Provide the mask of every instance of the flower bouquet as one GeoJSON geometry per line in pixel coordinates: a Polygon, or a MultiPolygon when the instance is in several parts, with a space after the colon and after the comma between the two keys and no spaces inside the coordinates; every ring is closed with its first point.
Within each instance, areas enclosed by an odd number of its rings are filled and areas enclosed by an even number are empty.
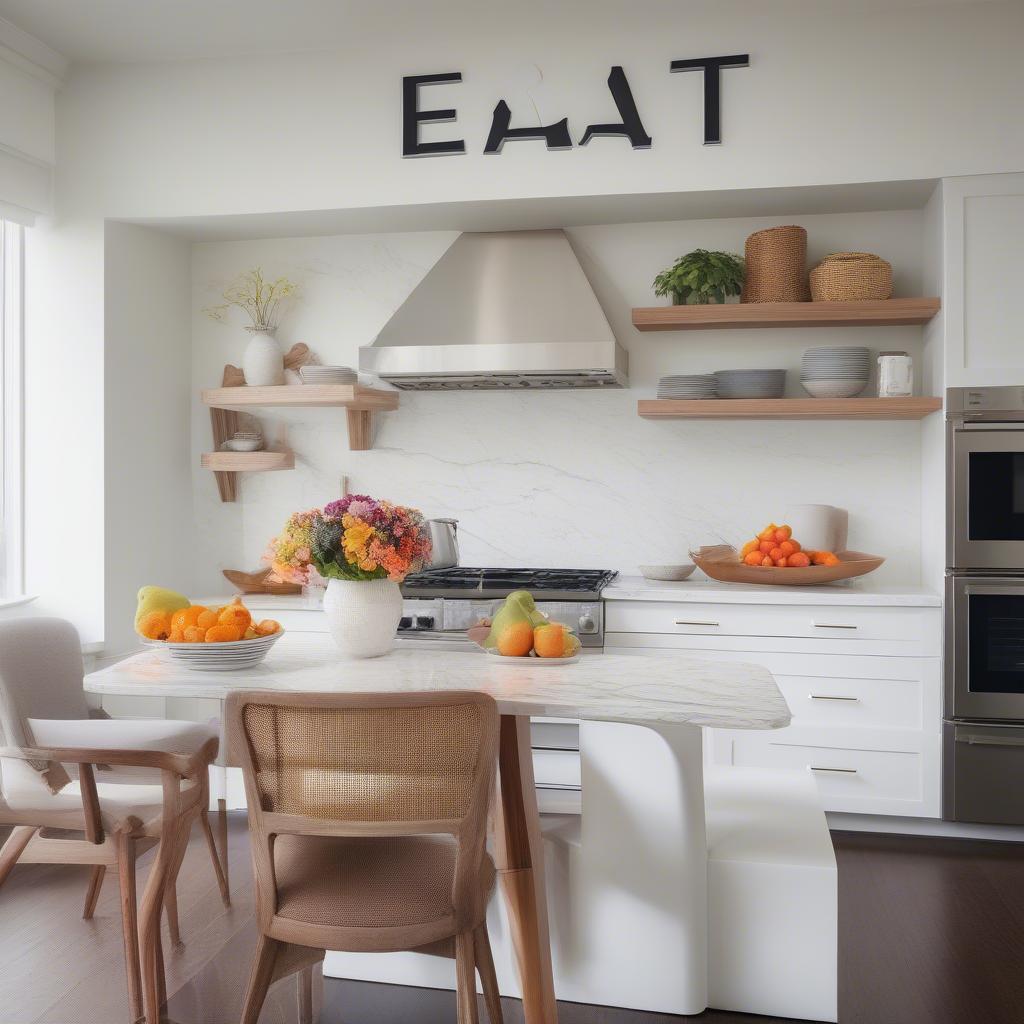
{"type": "Polygon", "coordinates": [[[423,569],[431,553],[431,537],[420,511],[361,495],[351,495],[317,509],[291,515],[281,534],[272,540],[266,556],[276,575],[286,580],[309,584],[315,575],[328,581],[323,603],[331,632],[342,653],[352,657],[375,657],[390,651],[403,607],[398,585],[407,574],[423,569]]]}

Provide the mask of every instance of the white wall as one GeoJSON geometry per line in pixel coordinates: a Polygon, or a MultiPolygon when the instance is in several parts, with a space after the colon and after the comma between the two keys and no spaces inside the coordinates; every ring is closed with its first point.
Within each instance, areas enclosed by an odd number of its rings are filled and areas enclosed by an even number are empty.
{"type": "Polygon", "coordinates": [[[1024,30],[1024,6],[1014,2],[894,7],[893,3],[731,0],[640,0],[627,6],[614,0],[503,4],[450,0],[443,4],[365,4],[344,47],[333,52],[74,69],[60,100],[61,203],[107,216],[139,217],[335,208],[504,197],[678,191],[935,177],[1024,168],[1024,133],[1018,111],[1024,80],[1018,49],[1024,30]],[[576,140],[588,123],[615,119],[605,80],[613,63],[623,65],[654,146],[634,152],[623,139],[596,139],[586,149],[546,153],[538,142],[510,142],[499,156],[481,155],[494,104],[506,97],[519,123],[551,122],[567,115],[576,140]],[[455,105],[459,121],[427,129],[428,138],[465,137],[465,157],[401,159],[400,90],[402,74],[461,70],[462,85],[424,89],[425,107],[455,105]],[[723,145],[702,146],[702,81],[699,73],[669,74],[671,59],[750,52],[751,67],[723,72],[723,145]]]}
{"type": "Polygon", "coordinates": [[[151,583],[193,593],[192,565],[188,555],[195,541],[192,520],[190,453],[187,424],[192,397],[189,338],[190,246],[184,240],[136,226],[108,223],[105,234],[104,481],[104,541],[106,556],[104,603],[105,638],[108,651],[115,653],[135,647],[133,621],[138,587],[151,583]]]}
{"type": "MultiPolygon", "coordinates": [[[[918,581],[920,553],[920,423],[650,422],[637,418],[636,398],[651,396],[661,374],[768,365],[790,369],[789,392],[797,395],[800,354],[809,345],[832,342],[907,349],[919,357],[920,328],[638,334],[630,324],[630,308],[651,303],[650,281],[674,257],[698,245],[742,251],[745,236],[770,221],[721,220],[579,228],[569,234],[620,342],[630,351],[631,388],[625,391],[492,394],[402,394],[399,411],[381,416],[373,451],[349,452],[341,412],[311,411],[266,415],[260,420],[271,439],[283,428],[298,457],[295,471],[243,476],[238,504],[221,505],[211,473],[194,468],[197,534],[205,540],[196,573],[203,591],[223,592],[219,568],[255,568],[267,542],[291,511],[322,504],[338,495],[340,476],[348,475],[350,488],[418,506],[428,514],[459,517],[463,564],[628,567],[684,560],[689,546],[744,538],[794,502],[829,502],[851,510],[851,546],[888,556],[879,577],[906,584],[918,581]]],[[[356,365],[358,345],[366,344],[455,236],[439,233],[327,237],[196,244],[193,257],[193,393],[217,382],[225,362],[239,363],[247,337],[240,327],[213,323],[202,311],[217,299],[214,285],[253,265],[301,280],[303,300],[283,322],[279,336],[284,347],[305,340],[324,361],[356,365]]],[[[810,233],[812,257],[843,248],[878,250],[895,264],[898,291],[909,295],[920,290],[921,213],[898,213],[799,217],[810,233]]],[[[210,445],[209,416],[194,399],[192,465],[210,445]]]]}

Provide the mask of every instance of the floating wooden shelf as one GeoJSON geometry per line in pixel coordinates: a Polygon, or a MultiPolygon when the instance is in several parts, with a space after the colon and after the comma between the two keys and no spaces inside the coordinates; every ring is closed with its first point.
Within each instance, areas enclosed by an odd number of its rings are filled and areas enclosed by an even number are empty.
{"type": "MultiPolygon", "coordinates": [[[[293,452],[266,451],[242,452],[220,451],[201,454],[201,466],[213,470],[222,502],[234,502],[237,497],[237,473],[242,472],[261,472],[294,469],[294,456],[293,452]]],[[[216,409],[210,409],[215,443],[219,445],[237,430],[237,413],[216,409]]]]}
{"type": "Polygon", "coordinates": [[[879,300],[836,302],[734,303],[716,305],[676,305],[634,308],[632,312],[632,322],[639,331],[672,331],[734,328],[895,326],[926,324],[940,309],[940,299],[932,297],[916,297],[879,300]]]}
{"type": "MultiPolygon", "coordinates": [[[[400,402],[398,392],[366,388],[359,385],[294,385],[250,387],[244,385],[207,389],[202,392],[202,400],[211,410],[215,444],[219,444],[237,430],[237,412],[250,412],[258,408],[345,408],[347,415],[350,450],[363,451],[372,447],[372,417],[375,412],[395,410],[400,402]]],[[[232,496],[223,500],[235,500],[232,496]]]]}
{"type": "Polygon", "coordinates": [[[637,414],[646,419],[801,419],[836,420],[871,419],[878,420],[920,419],[942,408],[942,399],[932,397],[870,398],[839,399],[771,399],[639,400],[637,414]]]}
{"type": "Polygon", "coordinates": [[[201,454],[201,465],[205,468],[218,472],[261,472],[293,469],[295,464],[294,453],[288,452],[263,450],[252,452],[241,452],[223,451],[201,454]]]}

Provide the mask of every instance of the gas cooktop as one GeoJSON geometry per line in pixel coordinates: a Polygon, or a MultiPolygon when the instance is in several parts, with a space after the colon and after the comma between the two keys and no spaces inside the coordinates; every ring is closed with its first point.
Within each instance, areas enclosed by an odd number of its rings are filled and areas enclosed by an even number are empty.
{"type": "Polygon", "coordinates": [[[516,590],[528,590],[539,600],[554,601],[597,600],[605,586],[616,577],[617,572],[608,570],[566,569],[528,569],[455,567],[444,569],[431,570],[407,576],[401,588],[405,598],[450,598],[468,600],[472,599],[501,598],[516,590]]]}

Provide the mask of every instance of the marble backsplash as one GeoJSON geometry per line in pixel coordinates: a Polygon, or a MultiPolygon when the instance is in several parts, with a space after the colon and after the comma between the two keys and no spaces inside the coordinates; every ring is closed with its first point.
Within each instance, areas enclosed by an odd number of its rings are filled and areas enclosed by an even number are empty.
{"type": "MultiPolygon", "coordinates": [[[[463,564],[633,568],[640,564],[684,561],[691,546],[744,539],[794,502],[822,502],[845,507],[850,513],[849,546],[888,558],[876,577],[895,583],[918,582],[920,551],[920,424],[915,422],[647,421],[636,416],[636,399],[651,396],[659,374],[726,367],[785,366],[791,370],[789,392],[796,395],[800,353],[809,345],[829,342],[918,351],[920,333],[917,329],[707,332],[640,335],[629,326],[630,306],[651,303],[650,278],[671,257],[698,245],[741,250],[746,234],[767,222],[747,220],[572,229],[570,236],[620,342],[630,351],[631,387],[625,390],[498,393],[403,393],[398,411],[377,416],[375,447],[366,453],[348,451],[344,413],[334,410],[275,412],[261,419],[269,438],[285,440],[297,453],[294,471],[243,476],[237,504],[221,505],[210,473],[194,470],[195,513],[200,526],[193,570],[195,592],[223,589],[220,567],[255,568],[266,543],[291,511],[322,504],[338,495],[343,475],[350,488],[419,507],[428,515],[457,517],[463,564]]],[[[194,249],[193,363],[196,391],[217,381],[224,361],[238,362],[245,337],[240,328],[213,324],[201,311],[214,300],[213,284],[250,265],[300,278],[304,298],[284,322],[279,336],[284,346],[304,340],[326,361],[356,365],[358,345],[370,342],[388,316],[455,236],[448,232],[417,235],[354,236],[199,244],[194,249]]],[[[904,295],[911,293],[920,256],[919,218],[916,212],[800,218],[822,250],[870,248],[894,260],[904,295]]],[[[193,465],[209,444],[208,413],[197,401],[193,409],[193,465]]]]}

